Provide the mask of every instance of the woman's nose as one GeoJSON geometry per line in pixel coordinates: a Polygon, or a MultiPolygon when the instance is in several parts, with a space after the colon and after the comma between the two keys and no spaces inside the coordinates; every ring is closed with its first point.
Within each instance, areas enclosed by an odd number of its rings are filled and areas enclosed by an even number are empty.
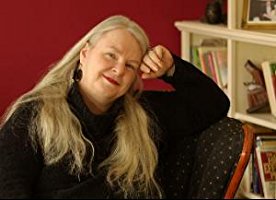
{"type": "Polygon", "coordinates": [[[123,75],[125,71],[125,64],[123,63],[116,63],[113,68],[112,70],[115,74],[116,73],[117,76],[123,75]]]}

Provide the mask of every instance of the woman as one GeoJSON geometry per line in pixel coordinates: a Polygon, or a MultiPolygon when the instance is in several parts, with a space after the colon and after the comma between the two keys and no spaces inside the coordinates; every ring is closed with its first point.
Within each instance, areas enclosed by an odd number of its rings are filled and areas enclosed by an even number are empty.
{"type": "Polygon", "coordinates": [[[173,144],[175,138],[198,133],[222,117],[226,115],[229,105],[229,101],[222,91],[208,78],[190,64],[171,54],[168,49],[160,45],[149,50],[149,44],[147,36],[139,25],[123,16],[113,16],[100,23],[84,36],[44,77],[33,89],[19,98],[11,107],[2,124],[0,136],[0,156],[2,160],[0,164],[0,197],[11,198],[37,197],[42,198],[143,198],[171,196],[165,190],[166,180],[162,171],[164,160],[170,148],[162,148],[168,144],[173,144]],[[174,86],[175,92],[147,92],[141,93],[141,77],[145,79],[152,78],[162,78],[174,86]],[[204,100],[208,94],[208,101],[204,100]]]}

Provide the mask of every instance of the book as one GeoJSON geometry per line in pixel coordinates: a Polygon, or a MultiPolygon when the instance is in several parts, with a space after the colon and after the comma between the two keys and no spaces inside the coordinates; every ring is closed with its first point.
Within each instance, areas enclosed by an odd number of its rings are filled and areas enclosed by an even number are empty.
{"type": "Polygon", "coordinates": [[[257,162],[262,188],[263,194],[265,198],[276,198],[276,144],[276,136],[274,135],[263,135],[261,136],[257,136],[256,139],[256,146],[255,150],[257,162]],[[267,142],[271,143],[268,146],[267,142]]]}
{"type": "Polygon", "coordinates": [[[265,84],[268,97],[268,99],[272,115],[276,117],[276,62],[274,63],[267,61],[266,61],[261,64],[264,76],[265,84]]]}
{"type": "Polygon", "coordinates": [[[210,68],[211,74],[211,78],[220,86],[218,82],[217,73],[216,69],[215,71],[214,60],[212,59],[214,59],[212,55],[212,54],[211,50],[210,52],[207,52],[206,54],[208,62],[208,67],[210,68]]]}
{"type": "Polygon", "coordinates": [[[257,154],[259,150],[256,150],[257,147],[263,146],[265,147],[260,150],[266,149],[276,148],[276,131],[272,129],[254,124],[246,122],[244,125],[253,133],[254,137],[254,142],[251,155],[248,164],[238,191],[238,197],[244,198],[246,197],[247,198],[249,194],[254,195],[250,198],[256,197],[255,198],[261,199],[259,198],[264,198],[263,188],[261,179],[260,175],[260,171],[257,156],[257,154]]]}
{"type": "Polygon", "coordinates": [[[275,191],[276,193],[276,172],[275,168],[276,162],[276,149],[273,150],[275,151],[266,151],[260,148],[261,147],[256,147],[256,152],[259,170],[260,175],[262,184],[263,193],[265,198],[269,198],[272,199],[276,198],[275,191]]]}
{"type": "Polygon", "coordinates": [[[257,157],[256,152],[258,151],[254,151],[253,153],[252,166],[253,170],[252,171],[252,189],[253,193],[258,194],[259,194],[263,195],[263,191],[262,184],[260,176],[260,170],[258,166],[257,157]]]}
{"type": "Polygon", "coordinates": [[[218,82],[220,82],[221,88],[222,88],[226,89],[228,84],[228,72],[227,55],[227,51],[226,47],[222,48],[221,48],[216,51],[212,52],[215,69],[217,71],[218,77],[218,82]]]}
{"type": "Polygon", "coordinates": [[[198,50],[198,46],[195,46],[191,47],[191,53],[192,59],[191,57],[192,62],[198,69],[202,70],[201,67],[200,63],[198,50]]]}
{"type": "Polygon", "coordinates": [[[217,51],[213,51],[211,52],[210,53],[212,58],[214,70],[215,70],[216,77],[217,83],[218,84],[220,88],[223,88],[223,84],[222,80],[220,67],[217,59],[218,59],[217,55],[217,51]]]}

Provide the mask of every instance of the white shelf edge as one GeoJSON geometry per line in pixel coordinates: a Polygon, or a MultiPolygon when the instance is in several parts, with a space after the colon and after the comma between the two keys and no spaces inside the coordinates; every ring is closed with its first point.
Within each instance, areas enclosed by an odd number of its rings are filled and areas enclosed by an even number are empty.
{"type": "Polygon", "coordinates": [[[233,117],[240,120],[250,122],[254,124],[258,125],[272,129],[275,129],[276,131],[276,118],[273,118],[273,116],[268,114],[248,114],[240,113],[236,112],[233,117]],[[265,116],[270,116],[265,118],[265,119],[261,117],[262,115],[265,116]],[[268,120],[269,117],[270,120],[268,120]]]}
{"type": "Polygon", "coordinates": [[[185,30],[185,32],[194,33],[202,35],[212,36],[217,37],[234,40],[235,41],[239,41],[263,45],[272,46],[276,47],[276,35],[274,34],[258,32],[246,30],[234,29],[230,29],[223,25],[213,25],[202,23],[198,21],[178,21],[174,23],[180,32],[181,31],[185,30]]]}

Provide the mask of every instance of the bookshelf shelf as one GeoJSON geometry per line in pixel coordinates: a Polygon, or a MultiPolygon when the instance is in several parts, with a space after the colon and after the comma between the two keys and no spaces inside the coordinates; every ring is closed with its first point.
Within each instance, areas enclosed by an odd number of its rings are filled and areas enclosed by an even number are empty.
{"type": "Polygon", "coordinates": [[[267,32],[259,32],[247,30],[233,29],[231,29],[224,25],[211,25],[202,23],[198,21],[178,21],[174,23],[180,32],[184,31],[191,34],[199,34],[208,36],[213,35],[211,36],[237,41],[250,43],[263,45],[272,46],[276,47],[276,34],[267,32]]]}
{"type": "MultiPolygon", "coordinates": [[[[181,33],[181,55],[183,59],[194,62],[195,53],[194,49],[195,47],[199,53],[199,47],[204,40],[214,38],[222,39],[226,43],[227,53],[227,89],[223,88],[230,100],[231,104],[228,116],[245,122],[274,130],[276,130],[276,117],[269,112],[257,113],[247,113],[248,106],[247,95],[247,89],[244,83],[252,81],[252,76],[244,66],[248,59],[261,68],[263,61],[276,61],[276,30],[242,29],[241,25],[244,0],[228,0],[227,10],[228,20],[227,25],[212,25],[200,22],[201,21],[176,21],[174,25],[181,33]]],[[[240,184],[240,188],[243,193],[243,197],[248,198],[262,198],[262,196],[257,195],[248,190],[244,191],[243,188],[244,182],[240,184]]],[[[247,176],[245,172],[243,181],[248,182],[250,178],[246,179],[247,176]]],[[[202,55],[198,56],[199,59],[202,59],[202,55]]],[[[212,65],[209,63],[210,70],[212,65]]],[[[247,169],[250,166],[249,163],[247,169]]]]}
{"type": "Polygon", "coordinates": [[[243,83],[250,81],[252,78],[244,67],[244,65],[248,58],[259,65],[266,60],[271,60],[276,61],[276,32],[273,30],[244,30],[240,28],[241,16],[243,0],[232,0],[228,2],[228,25],[212,25],[200,22],[201,21],[176,21],[175,25],[181,33],[181,55],[183,59],[191,61],[191,47],[200,43],[199,41],[208,38],[217,38],[224,39],[227,44],[227,49],[228,87],[226,92],[231,102],[231,106],[229,112],[229,116],[240,120],[276,130],[276,118],[269,113],[261,114],[250,114],[246,113],[246,109],[248,108],[246,88],[243,83]]]}
{"type": "Polygon", "coordinates": [[[243,121],[251,122],[251,123],[264,126],[264,127],[268,127],[276,130],[276,118],[271,115],[265,114],[251,114],[249,115],[245,112],[237,112],[236,114],[235,112],[234,118],[239,119],[243,121]]]}

